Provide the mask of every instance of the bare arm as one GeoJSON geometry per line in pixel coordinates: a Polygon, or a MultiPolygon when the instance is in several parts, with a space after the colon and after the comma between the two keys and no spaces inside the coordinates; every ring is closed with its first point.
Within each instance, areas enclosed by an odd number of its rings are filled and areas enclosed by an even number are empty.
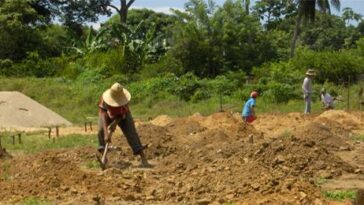
{"type": "Polygon", "coordinates": [[[107,141],[110,139],[107,139],[107,138],[109,134],[109,132],[108,127],[110,123],[109,122],[110,120],[108,116],[107,112],[102,110],[102,111],[99,112],[99,116],[101,117],[102,121],[102,125],[104,133],[104,136],[107,141]]]}
{"type": "Polygon", "coordinates": [[[254,116],[255,116],[255,106],[251,106],[251,115],[254,116]]]}

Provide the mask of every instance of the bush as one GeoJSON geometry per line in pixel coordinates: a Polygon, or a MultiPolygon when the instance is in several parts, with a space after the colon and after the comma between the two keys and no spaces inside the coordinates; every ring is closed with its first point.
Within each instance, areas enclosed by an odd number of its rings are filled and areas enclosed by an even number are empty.
{"type": "Polygon", "coordinates": [[[303,49],[298,51],[296,55],[291,61],[292,64],[296,70],[300,70],[303,75],[307,69],[312,68],[316,69],[318,72],[317,80],[321,83],[323,83],[327,80],[333,82],[337,84],[342,82],[346,82],[350,77],[352,81],[358,80],[355,78],[360,74],[364,72],[364,59],[351,51],[338,51],[330,52],[332,51],[315,52],[307,49],[303,49]]]}

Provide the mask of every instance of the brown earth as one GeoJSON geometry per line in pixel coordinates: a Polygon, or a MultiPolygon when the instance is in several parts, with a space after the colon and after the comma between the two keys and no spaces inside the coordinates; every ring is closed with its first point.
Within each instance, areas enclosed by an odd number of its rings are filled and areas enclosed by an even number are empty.
{"type": "Polygon", "coordinates": [[[104,171],[88,168],[87,165],[95,161],[95,149],[90,147],[49,151],[27,156],[19,156],[6,160],[0,160],[0,188],[0,204],[15,203],[31,196],[52,201],[58,204],[221,204],[232,202],[239,204],[350,204],[350,202],[331,202],[321,197],[321,191],[342,188],[337,185],[335,180],[347,181],[345,188],[364,188],[359,184],[363,182],[363,143],[352,141],[352,135],[363,130],[362,113],[348,113],[340,111],[329,111],[317,116],[307,116],[297,113],[285,114],[267,114],[260,116],[258,120],[251,125],[245,125],[238,114],[218,113],[205,117],[198,114],[189,117],[173,119],[167,116],[160,116],[148,122],[137,123],[142,142],[150,144],[146,154],[155,168],[149,169],[138,168],[138,159],[132,156],[125,139],[115,136],[112,144],[122,148],[109,154],[110,167],[104,171]],[[328,179],[328,184],[318,185],[317,179],[328,179]]]}

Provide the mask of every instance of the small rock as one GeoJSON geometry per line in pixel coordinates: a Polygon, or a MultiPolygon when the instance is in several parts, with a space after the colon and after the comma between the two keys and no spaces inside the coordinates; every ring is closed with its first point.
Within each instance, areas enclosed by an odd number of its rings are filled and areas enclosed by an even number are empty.
{"type": "Polygon", "coordinates": [[[201,205],[206,205],[210,204],[211,201],[209,199],[203,198],[205,199],[199,199],[196,204],[201,205]]]}
{"type": "Polygon", "coordinates": [[[306,198],[307,196],[307,194],[306,193],[301,191],[300,193],[299,191],[300,197],[301,201],[302,200],[306,198]]]}
{"type": "Polygon", "coordinates": [[[222,151],[222,149],[218,149],[217,152],[217,153],[221,153],[222,151]]]}
{"type": "Polygon", "coordinates": [[[339,151],[350,151],[350,149],[351,148],[347,147],[340,146],[339,149],[339,151]]]}
{"type": "MultiPolygon", "coordinates": [[[[226,198],[229,200],[227,201],[234,199],[235,195],[233,194],[230,194],[226,195],[226,198]]],[[[220,203],[220,200],[219,201],[220,203]]]]}
{"type": "Polygon", "coordinates": [[[273,164],[276,165],[280,164],[285,162],[285,160],[283,156],[281,155],[279,155],[273,160],[273,164]]]}
{"type": "Polygon", "coordinates": [[[323,205],[323,203],[320,199],[316,198],[314,202],[314,205],[323,205]]]}
{"type": "Polygon", "coordinates": [[[255,190],[257,191],[258,189],[259,191],[260,185],[259,183],[254,183],[250,185],[252,186],[251,187],[255,190]]]}
{"type": "Polygon", "coordinates": [[[146,199],[147,201],[154,200],[156,198],[153,196],[147,196],[146,199]]]}
{"type": "Polygon", "coordinates": [[[358,174],[362,172],[361,169],[357,169],[353,172],[356,174],[358,174]]]}

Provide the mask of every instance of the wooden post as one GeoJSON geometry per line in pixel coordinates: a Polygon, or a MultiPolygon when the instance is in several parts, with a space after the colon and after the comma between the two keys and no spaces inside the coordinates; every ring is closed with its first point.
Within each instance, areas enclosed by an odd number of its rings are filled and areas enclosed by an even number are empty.
{"type": "Polygon", "coordinates": [[[22,144],[21,135],[21,133],[18,133],[18,136],[19,144],[22,144]]]}
{"type": "Polygon", "coordinates": [[[11,136],[12,138],[12,144],[15,145],[15,135],[11,136]]]}
{"type": "Polygon", "coordinates": [[[220,90],[220,101],[219,99],[220,103],[220,112],[223,112],[222,104],[223,104],[222,100],[223,102],[222,97],[222,93],[220,90]]]}
{"type": "Polygon", "coordinates": [[[51,139],[51,135],[52,129],[50,126],[48,129],[48,138],[51,139]]]}
{"type": "Polygon", "coordinates": [[[90,120],[89,124],[91,132],[93,130],[92,127],[92,122],[90,120]]]}
{"type": "MultiPolygon", "coordinates": [[[[2,141],[1,143],[2,136],[0,134],[0,149],[3,149],[2,148],[2,141]]],[[[1,150],[0,151],[1,153],[1,150]]]]}
{"type": "Polygon", "coordinates": [[[86,133],[87,131],[87,122],[84,123],[84,129],[86,133]]]}
{"type": "Polygon", "coordinates": [[[347,110],[351,109],[350,108],[350,76],[348,77],[348,81],[347,96],[347,110]]]}
{"type": "Polygon", "coordinates": [[[59,135],[59,128],[60,127],[56,126],[56,136],[58,139],[59,135]]]}

